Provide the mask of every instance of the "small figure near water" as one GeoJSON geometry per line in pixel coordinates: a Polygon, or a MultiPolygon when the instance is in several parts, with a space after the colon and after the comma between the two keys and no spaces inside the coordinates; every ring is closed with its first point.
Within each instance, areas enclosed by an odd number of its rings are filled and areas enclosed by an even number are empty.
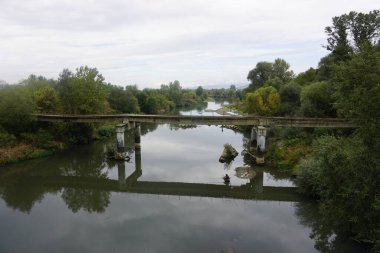
{"type": "Polygon", "coordinates": [[[227,186],[230,182],[230,178],[227,173],[223,178],[224,180],[224,182],[227,186]]]}

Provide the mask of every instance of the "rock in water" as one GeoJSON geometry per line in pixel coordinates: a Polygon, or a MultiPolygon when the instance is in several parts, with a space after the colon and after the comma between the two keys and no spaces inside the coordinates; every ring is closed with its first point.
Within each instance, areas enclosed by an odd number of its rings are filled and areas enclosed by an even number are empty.
{"type": "Polygon", "coordinates": [[[238,157],[238,153],[235,148],[234,148],[229,144],[225,144],[224,147],[224,149],[219,159],[219,162],[223,163],[227,162],[231,162],[237,155],[238,157]]]}

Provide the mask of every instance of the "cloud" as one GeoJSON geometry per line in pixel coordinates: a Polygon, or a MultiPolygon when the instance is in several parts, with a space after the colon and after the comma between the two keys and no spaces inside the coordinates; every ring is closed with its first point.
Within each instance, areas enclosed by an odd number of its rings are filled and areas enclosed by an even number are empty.
{"type": "Polygon", "coordinates": [[[167,0],[155,1],[151,0],[105,1],[92,0],[82,1],[65,0],[57,1],[33,0],[1,0],[0,8],[0,78],[12,82],[16,82],[32,73],[56,78],[63,68],[75,69],[83,64],[98,68],[108,81],[120,85],[137,83],[140,87],[153,86],[179,79],[184,87],[207,84],[225,84],[246,82],[246,76],[259,60],[273,60],[278,57],[286,59],[297,72],[316,66],[320,58],[327,53],[321,46],[325,41],[324,27],[330,24],[332,17],[352,10],[368,12],[376,7],[374,1],[368,0],[361,1],[291,0],[284,2],[272,0],[262,1],[241,0],[197,1],[167,0]]]}

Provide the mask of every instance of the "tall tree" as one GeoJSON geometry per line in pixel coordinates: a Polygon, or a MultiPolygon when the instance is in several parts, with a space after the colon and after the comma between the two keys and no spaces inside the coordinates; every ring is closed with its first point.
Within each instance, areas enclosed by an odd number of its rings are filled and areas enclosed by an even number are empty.
{"type": "Polygon", "coordinates": [[[268,81],[273,78],[277,78],[283,82],[286,82],[292,79],[293,75],[293,71],[289,70],[290,66],[284,59],[277,58],[274,63],[270,62],[265,62],[265,61],[257,63],[255,68],[249,71],[247,78],[251,82],[248,88],[249,91],[253,91],[261,87],[268,81]]]}
{"type": "Polygon", "coordinates": [[[82,67],[81,67],[76,70],[76,74],[72,74],[68,70],[64,70],[60,75],[60,79],[58,84],[61,91],[63,106],[67,113],[78,114],[94,114],[101,113],[104,111],[106,103],[106,97],[104,79],[103,77],[96,68],[82,67]]]}
{"type": "Polygon", "coordinates": [[[337,61],[347,60],[353,53],[361,52],[364,49],[378,44],[380,37],[380,10],[374,10],[367,13],[360,13],[352,11],[348,14],[344,14],[333,18],[333,25],[325,28],[325,31],[328,36],[326,49],[332,52],[337,61]]]}

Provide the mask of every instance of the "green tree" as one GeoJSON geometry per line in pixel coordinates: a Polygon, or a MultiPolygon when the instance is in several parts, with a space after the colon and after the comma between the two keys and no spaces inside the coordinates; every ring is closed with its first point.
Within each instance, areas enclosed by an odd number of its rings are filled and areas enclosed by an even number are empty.
{"type": "Polygon", "coordinates": [[[58,84],[61,91],[63,105],[66,112],[74,114],[95,114],[104,112],[106,103],[106,97],[104,79],[103,77],[96,68],[82,67],[81,67],[76,70],[76,74],[71,74],[68,70],[64,70],[61,74],[60,79],[58,84]]]}
{"type": "Polygon", "coordinates": [[[247,93],[244,99],[245,112],[250,113],[256,113],[260,115],[272,115],[276,113],[279,109],[280,105],[280,98],[279,94],[276,89],[270,86],[260,88],[252,93],[247,93]]]}
{"type": "Polygon", "coordinates": [[[41,113],[52,113],[59,112],[61,107],[60,99],[58,94],[54,88],[50,86],[47,86],[42,88],[37,91],[36,92],[34,96],[35,98],[35,102],[37,107],[37,111],[41,113]]]}
{"type": "Polygon", "coordinates": [[[279,79],[283,82],[287,82],[291,80],[294,76],[293,71],[289,70],[290,66],[285,60],[279,58],[275,59],[274,63],[270,62],[261,62],[257,63],[255,68],[249,71],[247,78],[251,82],[248,88],[249,91],[253,91],[259,88],[265,84],[269,80],[277,77],[279,79]]]}
{"type": "Polygon", "coordinates": [[[317,75],[317,70],[313,68],[309,68],[307,71],[299,73],[294,79],[293,81],[297,83],[302,86],[305,86],[310,84],[311,83],[316,81],[317,75]]]}
{"type": "Polygon", "coordinates": [[[279,110],[279,114],[285,116],[295,116],[298,112],[301,104],[300,100],[301,92],[301,87],[297,82],[293,81],[281,87],[279,94],[280,94],[281,102],[280,108],[279,110]]]}
{"type": "Polygon", "coordinates": [[[333,90],[331,86],[328,82],[316,82],[304,88],[301,93],[301,111],[305,117],[336,117],[336,112],[334,108],[334,102],[335,102],[333,94],[333,90]]]}
{"type": "Polygon", "coordinates": [[[161,84],[161,93],[165,96],[171,101],[173,102],[176,107],[178,107],[182,106],[182,95],[183,93],[182,88],[179,81],[175,80],[174,82],[171,82],[167,85],[163,84],[162,86],[161,84]]]}
{"type": "Polygon", "coordinates": [[[173,102],[169,100],[164,96],[160,94],[150,93],[152,94],[148,94],[145,103],[145,110],[144,112],[152,114],[162,114],[170,112],[174,107],[175,106],[173,102]]]}
{"type": "Polygon", "coordinates": [[[109,85],[107,87],[108,93],[107,100],[112,109],[119,113],[138,113],[140,110],[137,98],[134,96],[131,90],[125,90],[121,87],[109,85]]]}
{"type": "Polygon", "coordinates": [[[352,54],[359,52],[378,44],[380,37],[380,10],[374,10],[367,13],[360,13],[352,11],[348,14],[344,14],[333,18],[333,25],[325,28],[325,31],[328,35],[326,48],[330,51],[338,61],[349,59],[352,54]]]}
{"type": "Polygon", "coordinates": [[[5,88],[0,90],[0,126],[5,130],[10,133],[17,135],[23,132],[31,130],[31,127],[33,119],[31,115],[34,111],[35,106],[31,97],[25,88],[21,86],[17,86],[13,87],[5,88]]]}

